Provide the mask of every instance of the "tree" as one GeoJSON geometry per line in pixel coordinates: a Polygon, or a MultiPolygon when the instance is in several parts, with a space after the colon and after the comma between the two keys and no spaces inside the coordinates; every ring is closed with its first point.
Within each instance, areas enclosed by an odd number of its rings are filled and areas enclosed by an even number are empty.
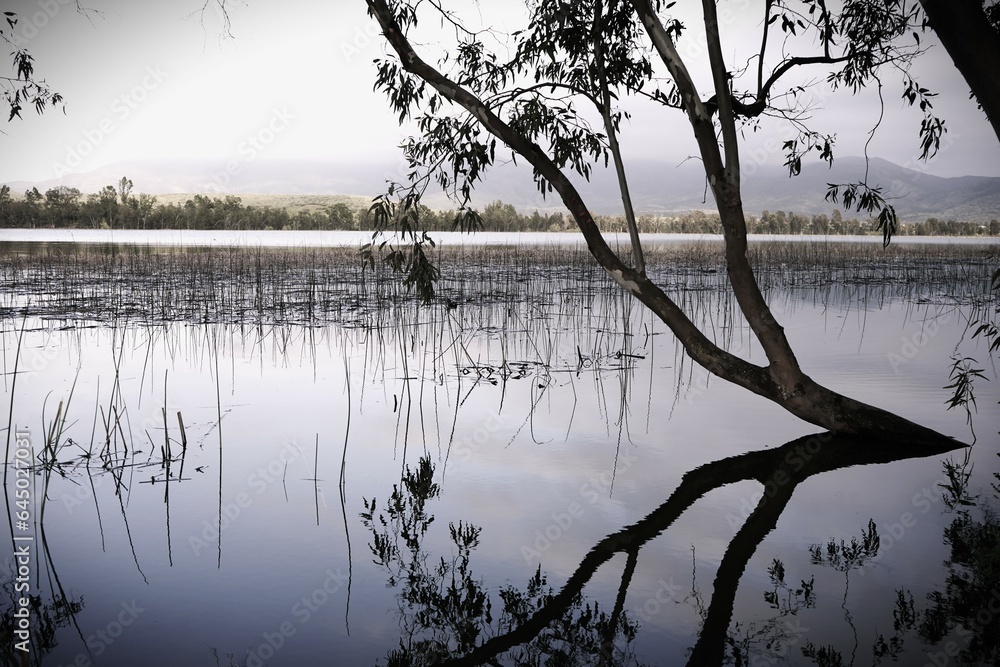
{"type": "Polygon", "coordinates": [[[830,222],[828,216],[821,214],[812,216],[812,229],[814,234],[827,234],[830,226],[830,222]]]}
{"type": "Polygon", "coordinates": [[[102,188],[98,195],[98,199],[101,211],[101,220],[109,227],[114,227],[116,221],[119,217],[119,213],[118,192],[114,186],[108,185],[102,188]]]}
{"type": "Polygon", "coordinates": [[[133,189],[133,184],[131,180],[124,176],[117,182],[117,190],[120,202],[122,206],[128,206],[132,198],[131,193],[133,189]]]}
{"type": "Polygon", "coordinates": [[[64,186],[59,186],[45,191],[45,214],[46,224],[52,227],[72,227],[77,225],[80,211],[78,203],[81,197],[80,189],[64,186]]]}
{"type": "Polygon", "coordinates": [[[157,197],[143,193],[141,193],[137,199],[133,197],[131,201],[134,203],[139,224],[138,227],[145,230],[147,221],[157,204],[157,197]]]}
{"type": "Polygon", "coordinates": [[[346,204],[341,202],[327,207],[326,213],[331,229],[357,229],[354,211],[346,204]]]}
{"type": "Polygon", "coordinates": [[[483,223],[493,229],[500,231],[519,231],[518,216],[516,211],[513,205],[503,203],[502,201],[496,200],[486,205],[482,214],[483,223]]]}
{"type": "MultiPolygon", "coordinates": [[[[885,69],[897,69],[904,80],[904,98],[924,112],[919,138],[925,159],[935,154],[945,128],[928,100],[933,95],[911,78],[905,67],[923,48],[910,35],[923,27],[914,3],[878,3],[849,0],[835,13],[821,0],[767,0],[762,10],[759,48],[739,70],[725,60],[716,0],[703,0],[701,6],[712,86],[704,96],[677,45],[685,31],[684,23],[665,14],[673,5],[650,0],[600,0],[529,3],[529,26],[510,35],[506,58],[487,50],[487,41],[500,36],[468,27],[439,3],[366,1],[395,57],[379,60],[376,82],[401,120],[413,119],[421,135],[403,144],[410,171],[407,184],[393,184],[372,206],[377,227],[399,226],[409,247],[408,279],[429,298],[435,274],[421,248],[430,241],[420,226],[419,198],[434,181],[466,208],[473,187],[495,160],[498,143],[531,165],[541,194],[556,193],[567,207],[596,260],[618,284],[646,305],[671,329],[691,358],[714,374],[769,399],[808,422],[835,431],[930,442],[941,436],[905,419],[831,391],[806,375],[758,287],[747,254],[747,227],[740,194],[740,130],[758,126],[763,115],[781,116],[797,130],[797,137],[783,144],[790,176],[799,173],[803,158],[814,152],[832,163],[834,136],[812,130],[801,120],[808,110],[802,83],[792,81],[782,93],[777,88],[803,67],[825,66],[829,85],[856,92],[879,79],[885,69]],[[685,117],[694,137],[722,221],[728,275],[733,294],[767,358],[767,365],[755,365],[714,344],[646,273],[641,242],[632,211],[625,166],[619,145],[625,99],[646,101],[685,117]],[[632,243],[631,262],[610,249],[580,191],[569,178],[571,172],[588,179],[596,162],[614,163],[632,243]],[[437,54],[438,68],[414,51],[411,34],[426,23],[418,13],[430,12],[456,36],[454,49],[437,54]],[[768,44],[774,35],[782,39],[780,53],[768,44]]],[[[877,188],[863,182],[832,185],[827,198],[876,214],[887,243],[896,227],[895,213],[877,188]]]]}
{"type": "Polygon", "coordinates": [[[66,186],[57,186],[46,191],[45,196],[46,206],[57,208],[64,208],[73,205],[79,200],[81,193],[79,189],[66,186]]]}

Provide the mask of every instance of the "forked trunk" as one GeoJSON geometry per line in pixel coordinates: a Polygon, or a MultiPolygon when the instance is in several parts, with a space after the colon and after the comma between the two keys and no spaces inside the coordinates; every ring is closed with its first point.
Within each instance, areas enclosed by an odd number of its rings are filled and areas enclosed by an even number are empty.
{"type": "MultiPolygon", "coordinates": [[[[691,358],[715,375],[769,399],[805,421],[835,432],[864,435],[880,439],[941,446],[945,436],[881,409],[856,401],[819,385],[803,373],[779,323],[774,318],[759,289],[747,256],[746,224],[740,196],[739,157],[731,108],[727,108],[729,95],[720,93],[718,110],[725,147],[725,160],[720,152],[712,115],[702,103],[686,70],[648,0],[631,0],[678,86],[702,154],[708,179],[716,198],[725,236],[727,270],[738,304],[767,356],[768,366],[757,366],[722,349],[709,339],[667,295],[641,271],[629,266],[610,248],[577,189],[540,146],[513,129],[482,100],[417,56],[386,0],[366,0],[404,69],[433,86],[441,96],[464,108],[489,132],[526,160],[554,188],[574,218],[597,262],[617,283],[647,306],[669,327],[691,358]]],[[[714,0],[704,0],[712,60],[721,63],[714,0]]],[[[717,89],[723,93],[726,83],[724,66],[715,69],[717,89]]]]}

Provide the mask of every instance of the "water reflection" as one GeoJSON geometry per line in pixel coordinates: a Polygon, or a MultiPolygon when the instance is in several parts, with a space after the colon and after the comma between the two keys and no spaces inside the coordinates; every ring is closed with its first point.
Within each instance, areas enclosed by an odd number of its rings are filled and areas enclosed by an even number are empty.
{"type": "MultiPolygon", "coordinates": [[[[944,539],[951,549],[945,565],[947,573],[945,591],[933,591],[929,596],[929,605],[918,627],[920,637],[930,644],[939,645],[948,637],[955,636],[956,640],[945,645],[944,657],[956,657],[964,664],[1000,664],[1000,518],[994,505],[985,502],[978,508],[975,498],[966,490],[969,476],[965,469],[945,462],[950,483],[946,490],[945,502],[954,510],[955,516],[944,532],[944,539]],[[956,651],[946,651],[953,645],[956,651]]],[[[993,502],[1000,498],[1000,486],[993,483],[993,502]]],[[[993,475],[1000,482],[1000,472],[993,475]]],[[[964,461],[967,467],[969,460],[967,456],[964,461]]]]}
{"type": "MultiPolygon", "coordinates": [[[[802,429],[692,367],[661,326],[576,256],[457,251],[438,306],[422,309],[398,286],[329,251],[100,252],[0,262],[0,318],[7,361],[9,415],[57,436],[39,442],[36,487],[66,595],[45,568],[36,567],[40,607],[39,664],[86,664],[92,645],[102,665],[137,665],[157,656],[173,664],[236,665],[389,664],[640,664],[776,664],[780,661],[865,664],[873,641],[872,661],[926,659],[917,645],[969,647],[969,659],[989,660],[990,642],[966,643],[963,633],[989,603],[996,567],[979,545],[996,539],[968,487],[970,466],[959,457],[946,484],[952,516],[932,514],[891,553],[886,524],[911,508],[910,493],[935,487],[936,459],[880,465],[867,443],[822,460],[838,442],[819,434],[764,453],[729,456],[799,435],[802,429]],[[536,527],[575,506],[585,509],[555,543],[538,548],[536,527]],[[132,601],[148,611],[111,645],[99,639],[132,601]],[[877,557],[866,556],[874,547],[868,512],[883,530],[877,557]],[[353,514],[372,493],[367,529],[353,514]],[[691,573],[690,592],[668,588],[679,574],[691,573]],[[414,461],[429,451],[438,470],[414,461]],[[20,358],[16,393],[10,367],[20,358]],[[960,544],[946,571],[939,564],[960,544]],[[676,487],[662,507],[638,521],[676,487]],[[950,525],[965,510],[969,524],[950,525]],[[854,465],[848,473],[815,474],[854,465]],[[818,479],[788,495],[810,475],[818,479]],[[764,487],[763,505],[750,492],[764,487]]],[[[961,416],[943,411],[946,360],[982,301],[983,259],[946,260],[916,252],[906,264],[831,258],[824,268],[784,269],[806,246],[785,253],[775,246],[762,282],[816,373],[891,409],[922,416],[940,432],[967,433],[961,416]]],[[[739,315],[701,258],[679,252],[656,268],[702,326],[735,354],[759,354],[739,315]]],[[[976,445],[977,485],[993,454],[976,445]]],[[[983,433],[997,430],[997,414],[982,411],[983,433]]],[[[2,645],[0,664],[15,660],[2,645]]],[[[994,381],[982,387],[994,403],[994,381]]]]}
{"type": "MultiPolygon", "coordinates": [[[[494,611],[488,585],[474,574],[472,559],[482,528],[462,522],[448,524],[452,555],[435,557],[424,543],[434,518],[427,505],[441,493],[430,458],[422,458],[416,469],[407,469],[385,504],[366,500],[362,519],[371,536],[370,549],[388,576],[388,585],[396,589],[402,634],[398,647],[387,654],[386,665],[583,664],[606,665],[640,665],[630,648],[640,626],[624,609],[625,599],[642,547],[671,527],[680,515],[711,490],[745,480],[755,480],[764,486],[763,496],[727,548],[717,571],[710,603],[703,613],[701,629],[686,661],[691,666],[752,663],[751,656],[769,654],[780,619],[816,603],[810,581],[792,589],[785,584],[784,565],[776,558],[768,572],[774,587],[764,596],[777,615],[740,639],[731,630],[734,602],[746,565],[766,535],[772,531],[798,485],[813,476],[848,467],[879,464],[944,453],[960,445],[947,440],[932,448],[916,448],[901,442],[871,442],[824,432],[794,440],[785,445],[722,459],[689,471],[666,501],[641,520],[608,536],[592,547],[563,586],[556,591],[539,568],[523,588],[509,585],[499,588],[502,608],[494,611]],[[620,553],[627,557],[615,603],[610,613],[585,597],[584,588],[599,568],[620,553]]],[[[878,554],[879,537],[872,521],[861,538],[813,546],[812,561],[845,573],[844,607],[846,616],[850,572],[865,565],[878,554]]],[[[970,608],[957,592],[968,588],[968,580],[950,576],[948,592],[928,615],[940,641],[954,623],[964,624],[970,608]]],[[[836,647],[817,647],[807,641],[801,653],[822,665],[847,664],[836,647]]],[[[899,593],[897,633],[913,625],[913,600],[899,593]]],[[[879,636],[874,654],[899,655],[901,641],[897,635],[888,640],[879,636]]],[[[953,558],[967,558],[967,542],[953,539],[953,558]]],[[[992,567],[997,567],[995,541],[989,552],[992,567]]],[[[968,647],[981,653],[982,638],[968,647]]],[[[858,651],[856,634],[850,665],[858,651]]],[[[953,523],[952,534],[966,535],[953,523]]]]}
{"type": "MultiPolygon", "coordinates": [[[[472,552],[478,547],[481,528],[464,522],[449,523],[448,530],[455,554],[437,559],[423,546],[434,517],[427,509],[427,503],[440,495],[440,487],[434,480],[434,467],[429,457],[423,457],[415,469],[406,469],[400,481],[381,510],[375,498],[365,502],[366,511],[360,515],[373,540],[369,545],[377,563],[388,572],[388,586],[398,589],[400,623],[403,633],[396,648],[387,653],[386,666],[449,664],[495,664],[501,656],[517,665],[539,664],[578,665],[586,664],[639,665],[628,648],[639,627],[623,609],[626,585],[621,591],[611,614],[585,598],[579,588],[556,593],[539,567],[523,588],[509,584],[500,588],[499,597],[503,607],[495,611],[488,586],[474,574],[471,564],[472,552]],[[489,644],[507,635],[513,640],[497,648],[489,644]],[[469,656],[464,660],[452,660],[454,655],[469,656]]],[[[634,569],[634,557],[629,567],[634,569]]]]}

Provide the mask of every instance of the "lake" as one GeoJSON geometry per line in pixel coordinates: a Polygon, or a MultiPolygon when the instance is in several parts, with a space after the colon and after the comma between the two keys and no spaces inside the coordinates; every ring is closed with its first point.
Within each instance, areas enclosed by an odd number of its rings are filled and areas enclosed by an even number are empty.
{"type": "MultiPolygon", "coordinates": [[[[1000,650],[1000,588],[997,583],[998,387],[994,356],[968,323],[993,316],[996,300],[989,287],[998,247],[982,239],[958,244],[901,239],[886,251],[868,239],[753,239],[754,263],[766,296],[807,373],[828,387],[885,408],[974,446],[936,454],[831,436],[691,364],[665,327],[593,265],[575,236],[445,237],[435,254],[442,268],[438,297],[421,305],[385,266],[363,267],[356,249],[367,233],[147,233],[5,230],[0,238],[0,310],[8,449],[5,485],[10,519],[4,548],[4,664],[74,665],[731,664],[993,664],[1000,650]],[[973,358],[975,406],[949,408],[952,359],[973,358]],[[30,662],[20,664],[16,633],[22,616],[30,630],[30,662]]],[[[756,363],[764,358],[728,292],[717,238],[652,238],[648,271],[713,339],[756,363]]]]}

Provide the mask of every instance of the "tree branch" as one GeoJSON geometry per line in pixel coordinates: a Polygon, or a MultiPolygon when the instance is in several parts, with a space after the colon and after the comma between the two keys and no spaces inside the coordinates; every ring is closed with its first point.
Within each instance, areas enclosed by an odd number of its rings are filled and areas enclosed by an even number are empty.
{"type": "MultiPolygon", "coordinates": [[[[742,102],[730,95],[733,110],[736,115],[749,118],[762,115],[767,109],[771,89],[780,78],[794,67],[815,64],[836,64],[850,60],[850,55],[835,57],[822,56],[804,57],[794,57],[786,60],[774,70],[765,83],[761,86],[753,102],[749,103],[742,102]]],[[[713,108],[718,104],[718,95],[714,95],[706,104],[713,108]]]]}
{"type": "Polygon", "coordinates": [[[600,109],[607,134],[609,146],[613,157],[627,226],[629,231],[635,265],[635,269],[642,278],[646,278],[645,261],[624,166],[617,137],[617,129],[612,121],[611,112],[611,98],[607,75],[605,70],[603,50],[603,2],[598,0],[595,9],[593,36],[595,55],[595,67],[597,71],[601,97],[600,109]]]}
{"type": "MultiPolygon", "coordinates": [[[[595,108],[600,109],[601,105],[600,101],[589,92],[572,85],[558,82],[544,82],[521,88],[515,88],[485,99],[484,102],[495,102],[499,105],[505,104],[527,94],[541,91],[545,89],[566,89],[572,93],[584,97],[594,104],[595,108]]],[[[561,99],[553,97],[546,97],[546,99],[561,99]]]]}
{"type": "Polygon", "coordinates": [[[669,36],[664,29],[648,0],[631,0],[655,46],[673,76],[685,102],[689,118],[701,151],[707,177],[717,204],[724,233],[726,262],[729,281],[741,310],[769,360],[768,373],[780,390],[781,400],[797,400],[814,383],[803,374],[783,329],[769,309],[758,286],[747,255],[747,231],[740,190],[738,147],[727,76],[722,58],[714,0],[703,0],[706,27],[717,97],[721,98],[719,107],[727,162],[723,162],[711,117],[697,95],[694,85],[669,36]]]}
{"type": "Polygon", "coordinates": [[[693,81],[670,36],[665,30],[649,0],[630,0],[649,36],[654,47],[673,79],[680,95],[682,107],[686,112],[692,125],[706,169],[710,179],[712,174],[721,171],[723,166],[708,108],[701,100],[693,81]]]}
{"type": "Polygon", "coordinates": [[[763,99],[763,77],[764,63],[769,31],[771,9],[773,5],[774,0],[766,0],[761,45],[758,60],[757,85],[757,99],[763,99]]]}
{"type": "Polygon", "coordinates": [[[702,0],[709,56],[718,103],[719,120],[722,131],[723,144],[725,152],[725,178],[730,187],[738,190],[740,186],[740,168],[739,153],[728,71],[723,59],[716,4],[716,0],[702,0]]]}

